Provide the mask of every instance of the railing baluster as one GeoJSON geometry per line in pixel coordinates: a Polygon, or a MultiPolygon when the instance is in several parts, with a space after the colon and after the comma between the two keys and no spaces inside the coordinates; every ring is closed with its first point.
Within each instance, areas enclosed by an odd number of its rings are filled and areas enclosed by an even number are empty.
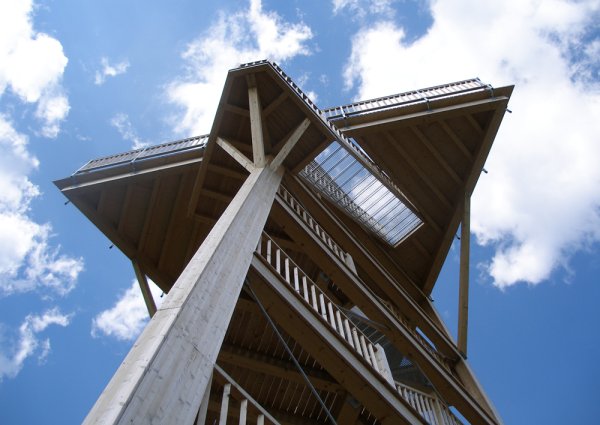
{"type": "Polygon", "coordinates": [[[219,425],[226,425],[228,412],[228,408],[229,400],[231,389],[231,384],[228,383],[224,385],[220,413],[219,425]]]}
{"type": "Polygon", "coordinates": [[[303,275],[302,277],[303,291],[304,298],[306,302],[310,305],[309,294],[307,283],[307,277],[303,275]]]}
{"type": "Polygon", "coordinates": [[[354,345],[353,338],[348,319],[344,319],[344,326],[346,333],[346,339],[350,345],[354,348],[354,345]]]}
{"type": "Polygon", "coordinates": [[[368,351],[367,346],[364,335],[361,332],[361,335],[359,335],[359,339],[361,346],[363,354],[363,356],[367,361],[368,363],[372,365],[368,351]]]}
{"type": "Polygon", "coordinates": [[[320,312],[322,317],[327,321],[327,311],[326,309],[324,297],[322,293],[320,293],[319,296],[319,300],[321,309],[320,312]]]}
{"type": "Polygon", "coordinates": [[[281,251],[279,248],[276,248],[275,253],[275,266],[277,273],[281,275],[281,267],[280,263],[281,251]]]}
{"type": "Polygon", "coordinates": [[[342,338],[346,339],[345,337],[345,333],[343,327],[343,325],[340,312],[338,311],[340,310],[336,310],[335,314],[336,314],[337,323],[338,327],[338,331],[342,337],[342,338]]]}
{"type": "Polygon", "coordinates": [[[300,293],[299,278],[298,269],[295,265],[293,268],[293,276],[294,288],[297,293],[300,293]]]}
{"type": "Polygon", "coordinates": [[[352,329],[352,334],[356,351],[358,351],[359,355],[362,356],[363,356],[361,345],[358,336],[357,330],[354,326],[352,329]]]}
{"type": "Polygon", "coordinates": [[[369,342],[367,346],[369,355],[372,361],[371,363],[374,368],[379,372],[381,373],[373,347],[373,344],[369,342]]]}
{"type": "Polygon", "coordinates": [[[329,316],[329,321],[335,331],[339,333],[337,329],[336,323],[336,319],[334,314],[333,309],[332,303],[328,301],[327,303],[327,307],[329,316]]]}
{"type": "Polygon", "coordinates": [[[289,264],[289,258],[286,257],[284,260],[284,263],[285,279],[287,283],[292,284],[290,273],[289,264]]]}
{"type": "Polygon", "coordinates": [[[247,399],[243,399],[240,404],[240,406],[239,425],[246,425],[247,409],[248,400],[247,399]]]}
{"type": "Polygon", "coordinates": [[[314,284],[311,284],[310,290],[311,288],[312,304],[313,308],[318,314],[319,312],[319,310],[317,300],[316,292],[314,284]]]}

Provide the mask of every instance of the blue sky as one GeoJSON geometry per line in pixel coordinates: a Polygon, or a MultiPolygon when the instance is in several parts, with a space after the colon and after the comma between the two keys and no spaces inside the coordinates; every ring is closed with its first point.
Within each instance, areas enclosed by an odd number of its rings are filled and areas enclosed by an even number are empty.
{"type": "MultiPolygon", "coordinates": [[[[140,295],[133,288],[133,270],[124,256],[62,197],[51,181],[68,175],[91,158],[207,132],[227,70],[243,62],[266,58],[275,60],[323,107],[477,76],[494,85],[517,84],[511,103],[512,114],[507,114],[472,201],[473,256],[469,344],[470,363],[507,424],[598,423],[595,407],[600,401],[600,308],[600,244],[600,62],[600,1],[514,0],[483,2],[472,0],[377,0],[289,1],[284,4],[268,0],[205,2],[80,1],[76,2],[0,0],[0,424],[69,424],[81,421],[127,352],[146,318],[140,295]]],[[[435,304],[453,332],[456,326],[458,244],[452,249],[434,293],[435,304]]]]}

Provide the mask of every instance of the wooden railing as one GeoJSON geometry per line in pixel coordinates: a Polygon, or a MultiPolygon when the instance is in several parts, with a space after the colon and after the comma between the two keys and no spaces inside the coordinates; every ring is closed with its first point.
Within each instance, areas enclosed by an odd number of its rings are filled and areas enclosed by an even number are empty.
{"type": "Polygon", "coordinates": [[[228,416],[237,416],[240,420],[235,422],[241,425],[246,425],[251,417],[256,425],[279,425],[279,422],[272,416],[257,402],[236,382],[221,368],[215,364],[213,379],[223,384],[223,390],[220,404],[219,417],[219,425],[224,425],[228,423],[227,420],[228,416]],[[239,410],[235,412],[235,415],[231,415],[230,404],[230,399],[234,399],[239,410]]]}
{"type": "MultiPolygon", "coordinates": [[[[346,254],[339,246],[311,216],[301,204],[281,185],[278,190],[278,194],[315,235],[324,242],[327,247],[331,250],[332,254],[340,259],[347,265],[346,254]]],[[[445,356],[438,352],[436,348],[422,335],[418,329],[411,325],[405,317],[391,303],[376,296],[383,306],[402,324],[405,329],[409,331],[419,344],[431,354],[448,372],[452,373],[452,370],[445,356]]]]}
{"type": "Polygon", "coordinates": [[[396,382],[396,387],[399,393],[430,425],[464,425],[450,410],[446,404],[437,397],[425,393],[398,382],[396,382]]]}
{"type": "Polygon", "coordinates": [[[379,373],[383,376],[382,370],[378,363],[375,353],[377,349],[369,339],[339,308],[292,260],[269,236],[263,233],[255,252],[270,265],[276,273],[280,275],[290,288],[298,294],[310,307],[317,315],[321,316],[338,335],[362,358],[379,373]]]}
{"type": "Polygon", "coordinates": [[[312,231],[320,239],[327,245],[334,255],[346,264],[347,260],[345,251],[340,248],[339,246],[295,199],[281,184],[278,190],[279,195],[297,215],[312,231]]]}

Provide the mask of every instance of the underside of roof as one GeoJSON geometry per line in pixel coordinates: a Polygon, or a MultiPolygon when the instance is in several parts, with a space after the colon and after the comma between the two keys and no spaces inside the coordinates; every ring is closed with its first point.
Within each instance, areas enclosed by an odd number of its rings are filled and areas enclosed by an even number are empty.
{"type": "MultiPolygon", "coordinates": [[[[90,161],[71,176],[56,182],[60,190],[125,254],[139,263],[150,277],[165,291],[169,289],[242,184],[249,172],[235,155],[254,161],[248,88],[255,87],[262,114],[266,156],[275,157],[287,147],[286,142],[295,132],[304,131],[283,162],[287,174],[284,182],[299,179],[323,199],[330,209],[362,241],[382,249],[413,284],[426,294],[431,292],[459,224],[465,197],[470,195],[480,174],[508,103],[512,87],[493,88],[475,79],[323,110],[318,109],[276,64],[262,61],[244,65],[229,72],[213,125],[209,135],[177,141],[90,161]]],[[[276,223],[269,219],[268,230],[302,259],[301,251],[276,223]]]]}

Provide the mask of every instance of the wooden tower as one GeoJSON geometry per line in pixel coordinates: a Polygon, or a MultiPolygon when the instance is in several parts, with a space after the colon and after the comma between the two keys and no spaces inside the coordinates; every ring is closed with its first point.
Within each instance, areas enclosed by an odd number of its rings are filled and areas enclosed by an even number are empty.
{"type": "Polygon", "coordinates": [[[513,87],[493,88],[476,79],[320,110],[274,62],[262,61],[243,65],[229,72],[210,135],[177,141],[90,161],[72,175],[55,184],[132,262],[152,318],[88,415],[85,424],[223,424],[227,423],[334,424],[498,424],[502,422],[465,361],[468,298],[469,200],[506,109],[513,87]],[[454,341],[431,303],[430,295],[459,226],[462,231],[458,344],[454,341]],[[157,310],[148,287],[148,276],[168,295],[157,310]]]}

